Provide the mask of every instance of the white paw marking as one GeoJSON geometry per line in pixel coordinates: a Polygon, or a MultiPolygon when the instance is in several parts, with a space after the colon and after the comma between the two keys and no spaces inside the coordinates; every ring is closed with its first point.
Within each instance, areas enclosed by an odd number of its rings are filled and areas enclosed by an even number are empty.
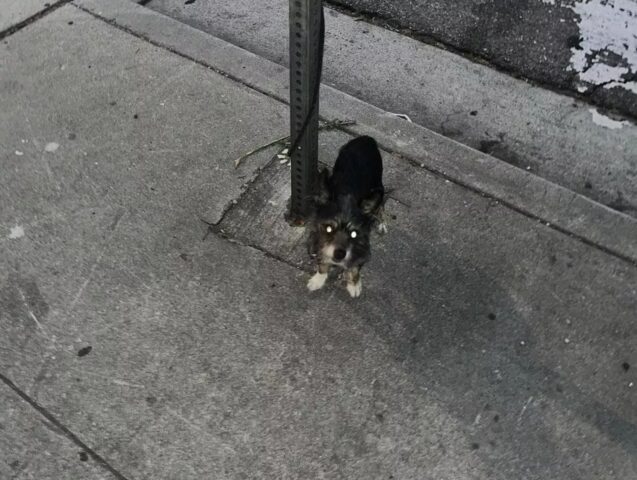
{"type": "Polygon", "coordinates": [[[360,296],[362,292],[362,283],[359,279],[359,282],[355,283],[347,283],[347,290],[352,298],[356,298],[360,296]]]}
{"type": "Polygon", "coordinates": [[[320,289],[324,286],[327,278],[327,274],[317,273],[311,277],[307,284],[308,290],[313,291],[320,289]]]}
{"type": "Polygon", "coordinates": [[[377,231],[378,233],[383,235],[387,233],[388,232],[388,228],[386,223],[384,222],[380,222],[377,226],[377,231]]]}

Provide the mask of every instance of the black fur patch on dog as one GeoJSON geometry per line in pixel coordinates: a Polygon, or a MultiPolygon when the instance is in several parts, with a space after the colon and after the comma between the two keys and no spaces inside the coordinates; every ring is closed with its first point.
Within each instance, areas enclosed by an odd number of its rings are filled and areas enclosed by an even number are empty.
{"type": "Polygon", "coordinates": [[[318,257],[319,263],[325,263],[348,269],[362,266],[370,257],[370,234],[383,203],[384,195],[382,158],[375,140],[367,135],[352,140],[342,147],[340,151],[331,174],[326,170],[322,171],[319,177],[318,192],[315,203],[315,213],[310,225],[309,252],[318,257]]]}

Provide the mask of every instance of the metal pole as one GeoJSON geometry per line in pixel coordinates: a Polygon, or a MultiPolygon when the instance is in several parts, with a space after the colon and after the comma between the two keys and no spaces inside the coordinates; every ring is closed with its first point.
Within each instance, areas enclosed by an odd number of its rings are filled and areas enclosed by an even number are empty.
{"type": "Polygon", "coordinates": [[[316,184],[318,157],[318,116],[319,108],[317,91],[322,63],[322,51],[321,44],[322,0],[289,0],[289,19],[290,35],[289,39],[290,71],[290,120],[292,145],[297,144],[297,148],[290,152],[292,164],[291,173],[291,196],[289,220],[295,225],[302,225],[310,213],[316,184]],[[303,136],[295,142],[299,135],[303,136]]]}

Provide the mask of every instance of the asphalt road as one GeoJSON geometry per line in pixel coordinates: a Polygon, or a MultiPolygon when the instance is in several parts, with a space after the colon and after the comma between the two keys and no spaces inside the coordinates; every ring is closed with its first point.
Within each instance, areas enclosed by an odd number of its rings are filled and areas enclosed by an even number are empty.
{"type": "Polygon", "coordinates": [[[381,23],[387,23],[396,28],[407,29],[409,34],[426,41],[434,40],[464,53],[484,59],[494,66],[549,87],[581,94],[593,103],[616,110],[626,115],[637,117],[637,3],[633,0],[431,0],[326,0],[328,4],[344,7],[381,23]]]}

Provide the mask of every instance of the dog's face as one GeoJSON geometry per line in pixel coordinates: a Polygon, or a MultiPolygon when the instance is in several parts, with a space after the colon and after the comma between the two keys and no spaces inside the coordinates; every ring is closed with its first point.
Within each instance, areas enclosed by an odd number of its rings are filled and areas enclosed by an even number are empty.
{"type": "Polygon", "coordinates": [[[338,266],[346,269],[361,265],[368,259],[370,252],[370,247],[369,243],[371,227],[371,220],[350,195],[336,199],[330,200],[318,206],[315,219],[315,232],[317,241],[316,250],[324,263],[338,266]]]}

